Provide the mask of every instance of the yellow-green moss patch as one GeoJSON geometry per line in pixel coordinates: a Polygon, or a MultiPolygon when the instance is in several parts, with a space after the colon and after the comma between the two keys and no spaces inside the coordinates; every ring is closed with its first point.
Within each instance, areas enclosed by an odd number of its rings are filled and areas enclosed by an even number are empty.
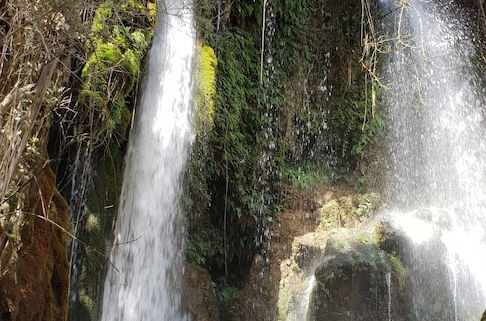
{"type": "Polygon", "coordinates": [[[214,51],[210,46],[200,43],[197,45],[197,55],[198,59],[197,63],[196,82],[196,90],[195,94],[196,108],[195,128],[196,134],[203,134],[209,132],[213,128],[216,111],[216,77],[217,59],[214,51]]]}

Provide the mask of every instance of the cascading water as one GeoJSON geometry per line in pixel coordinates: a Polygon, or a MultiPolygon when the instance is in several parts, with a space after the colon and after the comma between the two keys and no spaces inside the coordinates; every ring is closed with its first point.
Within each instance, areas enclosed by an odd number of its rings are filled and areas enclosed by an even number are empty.
{"type": "Polygon", "coordinates": [[[424,321],[429,320],[478,320],[486,306],[486,182],[485,178],[486,162],[484,98],[473,60],[476,54],[473,33],[450,2],[441,1],[437,2],[415,0],[407,2],[381,1],[386,13],[383,25],[384,30],[393,30],[393,52],[384,57],[384,77],[392,89],[383,91],[389,152],[390,176],[386,190],[391,208],[386,215],[393,225],[404,232],[410,238],[410,245],[405,251],[405,259],[409,272],[414,320],[424,321]]]}
{"type": "Polygon", "coordinates": [[[292,309],[286,319],[286,321],[303,321],[308,320],[309,307],[313,293],[316,283],[316,279],[314,275],[313,275],[307,279],[305,283],[305,288],[302,294],[302,299],[298,302],[296,307],[292,309]]]}
{"type": "Polygon", "coordinates": [[[181,179],[191,139],[192,68],[195,45],[195,35],[192,0],[159,0],[159,19],[147,67],[147,72],[135,125],[131,134],[119,212],[115,228],[115,243],[110,255],[111,265],[108,270],[104,288],[102,321],[177,321],[188,320],[181,309],[179,284],[182,273],[181,236],[178,202],[181,191],[181,179]]]}

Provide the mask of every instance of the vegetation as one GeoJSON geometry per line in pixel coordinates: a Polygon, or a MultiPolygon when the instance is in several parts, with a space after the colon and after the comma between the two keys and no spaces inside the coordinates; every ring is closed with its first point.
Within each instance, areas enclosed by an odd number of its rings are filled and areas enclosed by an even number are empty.
{"type": "Polygon", "coordinates": [[[285,164],[282,169],[282,178],[286,181],[292,186],[301,189],[310,189],[315,188],[321,186],[325,186],[335,182],[341,178],[341,175],[337,172],[327,167],[321,166],[314,164],[310,165],[302,164],[301,166],[295,167],[291,167],[285,164]]]}
{"type": "MultiPolygon", "coordinates": [[[[361,70],[355,48],[360,48],[359,20],[342,5],[335,5],[330,9],[338,19],[323,25],[319,23],[327,13],[316,3],[291,0],[271,2],[267,9],[268,17],[263,17],[263,2],[243,1],[218,5],[209,1],[198,0],[197,7],[199,36],[202,42],[198,47],[199,65],[197,78],[199,82],[196,92],[196,139],[186,175],[186,196],[184,203],[187,214],[187,257],[192,262],[204,265],[215,275],[226,275],[231,266],[249,265],[256,249],[264,246],[264,232],[274,215],[279,212],[284,200],[281,187],[284,183],[300,188],[312,188],[341,179],[365,154],[366,147],[381,128],[382,121],[375,109],[371,111],[371,99],[366,93],[368,87],[361,85],[363,72],[353,71],[356,75],[349,84],[347,78],[328,77],[329,87],[335,86],[335,93],[321,91],[323,74],[330,72],[319,67],[329,68],[337,41],[355,65],[349,67],[361,70]],[[267,25],[262,62],[261,31],[264,20],[267,25]],[[308,97],[307,90],[318,93],[308,97]],[[317,34],[326,39],[318,42],[317,34]],[[259,79],[262,65],[264,78],[259,79]],[[216,81],[213,87],[214,69],[216,81]]],[[[339,71],[349,66],[338,61],[339,71]]]]}
{"type": "Polygon", "coordinates": [[[94,142],[105,142],[109,140],[117,128],[119,137],[124,137],[131,118],[130,113],[126,100],[133,91],[138,82],[143,58],[151,41],[154,18],[152,9],[135,0],[107,0],[100,5],[95,14],[92,25],[90,37],[86,44],[87,51],[91,53],[81,73],[82,84],[77,103],[77,109],[83,112],[87,129],[94,142]]]}
{"type": "Polygon", "coordinates": [[[388,259],[391,265],[392,269],[392,271],[394,275],[398,281],[400,289],[401,288],[403,288],[407,278],[407,272],[400,259],[395,253],[391,253],[393,254],[388,254],[388,259]]]}
{"type": "MultiPolygon", "coordinates": [[[[379,107],[381,84],[376,75],[377,43],[369,0],[359,3],[344,1],[278,0],[264,2],[251,0],[229,1],[196,0],[196,15],[198,30],[198,66],[195,81],[195,128],[196,138],[185,177],[186,253],[188,261],[208,268],[217,279],[215,289],[220,302],[232,301],[237,295],[238,280],[247,272],[253,256],[259,249],[264,251],[268,225],[280,211],[283,203],[282,186],[287,184],[299,189],[313,189],[345,178],[351,180],[360,161],[371,156],[370,147],[384,126],[379,107]]],[[[155,0],[97,0],[81,2],[72,0],[38,0],[34,6],[30,0],[0,1],[0,41],[3,53],[0,57],[0,201],[0,261],[15,264],[21,258],[16,251],[21,248],[22,233],[29,202],[43,201],[42,189],[53,186],[37,181],[52,167],[67,175],[58,178],[58,186],[67,197],[79,197],[79,204],[70,204],[75,222],[81,212],[87,219],[80,224],[84,240],[101,252],[117,207],[106,208],[116,203],[121,186],[122,160],[144,58],[152,39],[156,11],[155,0]],[[79,195],[71,195],[70,184],[73,174],[81,186],[79,195]]],[[[81,320],[95,319],[98,290],[95,286],[103,266],[98,254],[84,248],[85,264],[80,269],[83,275],[80,285],[81,320]]],[[[379,199],[377,194],[363,193],[348,201],[334,200],[328,203],[321,214],[322,224],[330,224],[347,213],[360,220],[373,211],[379,199]]],[[[406,273],[397,256],[390,255],[389,260],[398,279],[403,281],[406,273]]],[[[468,2],[483,29],[484,10],[476,10],[481,0],[468,2]]],[[[6,268],[13,270],[10,265],[1,265],[0,285],[6,268]]],[[[477,64],[483,66],[485,59],[478,54],[477,64]]],[[[61,239],[56,249],[60,254],[64,243],[61,239]]],[[[363,183],[367,178],[361,175],[356,182],[363,183]]]]}
{"type": "MultiPolygon", "coordinates": [[[[151,42],[156,15],[155,1],[121,0],[105,0],[97,5],[83,47],[87,59],[80,62],[82,66],[79,77],[74,78],[72,86],[79,89],[72,107],[77,113],[68,129],[60,129],[72,133],[72,146],[64,146],[65,154],[55,156],[65,158],[63,162],[81,162],[78,167],[73,169],[78,190],[77,200],[71,204],[73,233],[84,242],[80,244],[74,239],[70,248],[78,246],[77,257],[71,256],[72,264],[76,264],[77,275],[70,275],[76,282],[71,298],[77,299],[70,307],[70,321],[81,320],[85,321],[97,319],[99,296],[106,259],[102,254],[106,249],[106,240],[117,212],[117,206],[122,184],[123,162],[126,141],[130,124],[143,62],[151,42]],[[86,177],[86,172],[97,173],[86,177]]],[[[69,110],[60,110],[63,119],[72,119],[69,110]]],[[[58,166],[72,166],[61,162],[58,166]]]]}
{"type": "Polygon", "coordinates": [[[210,132],[214,126],[214,119],[216,112],[216,77],[217,59],[213,49],[209,46],[201,43],[198,43],[197,54],[198,60],[196,74],[195,107],[195,131],[196,135],[203,136],[210,132]]]}

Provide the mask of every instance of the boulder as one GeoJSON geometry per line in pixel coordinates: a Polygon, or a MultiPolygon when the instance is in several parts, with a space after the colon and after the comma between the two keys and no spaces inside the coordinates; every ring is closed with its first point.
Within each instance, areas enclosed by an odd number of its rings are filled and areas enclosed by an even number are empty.
{"type": "Polygon", "coordinates": [[[407,305],[403,290],[405,278],[403,269],[398,258],[380,249],[374,241],[364,234],[330,238],[327,242],[324,257],[321,263],[315,271],[316,284],[310,299],[309,311],[307,317],[308,321],[369,321],[408,320],[406,317],[407,305]]]}
{"type": "Polygon", "coordinates": [[[219,321],[219,314],[218,303],[213,289],[211,276],[208,271],[200,267],[193,265],[186,265],[184,275],[182,289],[182,298],[183,306],[188,310],[191,315],[191,320],[196,321],[219,321]]]}

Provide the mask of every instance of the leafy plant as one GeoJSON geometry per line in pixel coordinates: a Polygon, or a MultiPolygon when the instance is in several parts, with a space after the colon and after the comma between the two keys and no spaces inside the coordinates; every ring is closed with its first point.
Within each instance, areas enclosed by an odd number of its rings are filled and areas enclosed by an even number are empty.
{"type": "Polygon", "coordinates": [[[239,289],[233,286],[229,285],[223,280],[219,280],[216,282],[212,283],[216,296],[217,299],[220,304],[223,304],[229,301],[235,300],[238,297],[239,293],[239,289]]]}
{"type": "Polygon", "coordinates": [[[304,164],[300,166],[291,167],[287,165],[283,167],[282,172],[282,176],[287,180],[289,184],[297,188],[305,189],[309,189],[324,185],[326,185],[334,182],[340,178],[340,174],[337,172],[329,168],[324,166],[314,165],[308,165],[304,164]]]}

